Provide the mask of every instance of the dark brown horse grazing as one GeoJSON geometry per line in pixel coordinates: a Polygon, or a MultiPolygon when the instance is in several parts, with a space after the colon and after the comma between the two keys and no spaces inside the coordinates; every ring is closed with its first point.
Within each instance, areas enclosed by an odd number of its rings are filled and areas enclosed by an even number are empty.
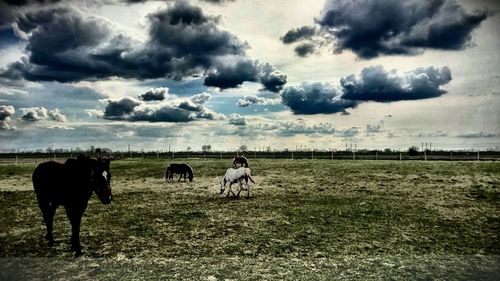
{"type": "Polygon", "coordinates": [[[34,189],[37,197],[38,203],[43,215],[43,219],[47,228],[47,233],[45,236],[51,246],[55,243],[52,232],[53,228],[53,217],[56,210],[59,206],[64,206],[72,228],[71,243],[72,250],[75,250],[75,256],[79,256],[83,254],[80,243],[79,236],[81,219],[93,192],[95,192],[103,204],[108,204],[112,201],[112,197],[110,183],[111,175],[109,171],[110,162],[108,158],[104,161],[87,158],[89,157],[79,157],[76,159],[68,159],[64,164],[52,161],[42,163],[38,165],[34,172],[32,177],[34,189]]]}
{"type": "Polygon", "coordinates": [[[165,173],[165,177],[167,182],[173,181],[173,176],[174,174],[178,174],[180,175],[179,180],[179,182],[184,175],[184,181],[186,181],[186,173],[188,176],[188,178],[191,183],[193,179],[193,171],[190,165],[184,163],[180,164],[172,163],[167,168],[165,173]]]}
{"type": "Polygon", "coordinates": [[[238,156],[238,155],[234,158],[233,159],[233,166],[237,167],[239,163],[240,167],[244,167],[248,168],[249,165],[248,164],[247,158],[244,156],[238,156]]]}

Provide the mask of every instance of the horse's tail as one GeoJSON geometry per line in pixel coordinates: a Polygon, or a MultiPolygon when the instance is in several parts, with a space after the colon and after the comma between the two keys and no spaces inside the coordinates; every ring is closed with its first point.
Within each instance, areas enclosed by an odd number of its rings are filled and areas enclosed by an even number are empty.
{"type": "Polygon", "coordinates": [[[251,175],[251,173],[250,169],[247,168],[247,176],[249,180],[250,178],[250,180],[254,185],[255,183],[256,182],[252,179],[251,175]]]}
{"type": "Polygon", "coordinates": [[[189,176],[189,180],[190,182],[192,181],[194,176],[193,175],[193,171],[191,167],[192,166],[186,165],[187,167],[187,171],[189,176]]]}
{"type": "Polygon", "coordinates": [[[255,184],[255,182],[249,174],[248,177],[253,184],[255,184]]]}

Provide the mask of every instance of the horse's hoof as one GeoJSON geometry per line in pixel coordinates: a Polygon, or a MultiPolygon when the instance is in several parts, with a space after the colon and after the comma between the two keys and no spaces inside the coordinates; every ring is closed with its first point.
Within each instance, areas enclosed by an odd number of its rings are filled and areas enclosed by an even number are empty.
{"type": "Polygon", "coordinates": [[[84,252],[80,250],[75,252],[75,256],[74,257],[76,258],[84,255],[84,252]]]}

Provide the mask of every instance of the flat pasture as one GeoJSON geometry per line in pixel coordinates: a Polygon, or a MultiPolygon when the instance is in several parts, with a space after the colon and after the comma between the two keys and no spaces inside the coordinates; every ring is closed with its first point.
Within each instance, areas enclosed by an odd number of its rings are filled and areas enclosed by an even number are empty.
{"type": "Polygon", "coordinates": [[[56,213],[54,227],[55,247],[48,247],[44,240],[45,228],[31,183],[31,174],[40,160],[0,164],[0,280],[31,280],[35,279],[78,280],[85,279],[134,280],[138,279],[254,280],[500,280],[500,162],[476,162],[414,161],[249,159],[256,185],[252,186],[250,198],[227,198],[219,194],[219,182],[232,161],[225,159],[175,159],[175,162],[187,162],[194,168],[194,182],[165,183],[164,174],[166,166],[174,160],[137,158],[112,161],[111,165],[113,196],[112,205],[102,205],[94,194],[82,221],[81,240],[86,255],[75,259],[69,249],[70,226],[62,207],[56,213]]]}

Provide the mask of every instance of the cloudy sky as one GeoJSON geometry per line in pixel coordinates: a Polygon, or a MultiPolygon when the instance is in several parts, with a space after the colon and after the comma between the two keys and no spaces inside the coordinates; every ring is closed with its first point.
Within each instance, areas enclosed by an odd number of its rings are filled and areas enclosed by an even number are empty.
{"type": "Polygon", "coordinates": [[[137,150],[185,150],[188,146],[197,151],[206,143],[219,150],[237,149],[241,144],[252,148],[293,149],[300,147],[319,149],[345,148],[345,143],[356,144],[358,148],[405,148],[427,142],[437,149],[500,149],[500,13],[500,2],[495,0],[308,0],[236,0],[150,1],[130,0],[82,1],[0,0],[0,149],[32,150],[42,148],[108,147],[114,150],[126,150],[128,145],[137,150]]]}

